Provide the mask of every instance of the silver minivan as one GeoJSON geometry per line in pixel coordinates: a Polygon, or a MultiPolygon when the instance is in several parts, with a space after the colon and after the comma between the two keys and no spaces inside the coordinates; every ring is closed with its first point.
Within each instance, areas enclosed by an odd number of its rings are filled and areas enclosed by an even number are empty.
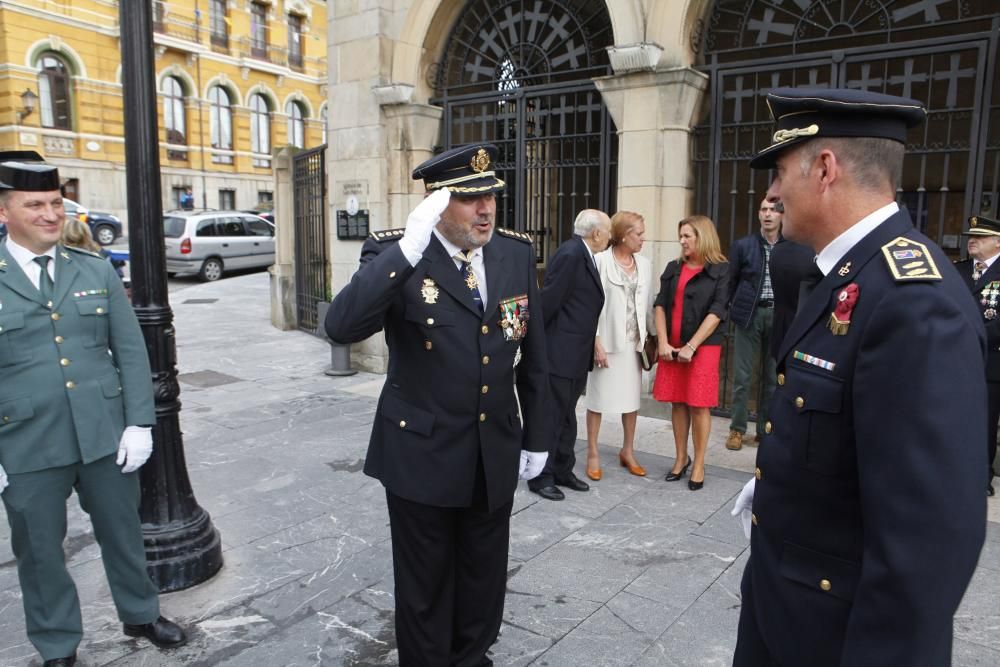
{"type": "Polygon", "coordinates": [[[227,270],[267,267],[273,264],[275,256],[274,227],[271,223],[256,215],[235,211],[173,211],[163,216],[167,271],[168,275],[187,272],[196,272],[202,281],[217,281],[227,270]]]}

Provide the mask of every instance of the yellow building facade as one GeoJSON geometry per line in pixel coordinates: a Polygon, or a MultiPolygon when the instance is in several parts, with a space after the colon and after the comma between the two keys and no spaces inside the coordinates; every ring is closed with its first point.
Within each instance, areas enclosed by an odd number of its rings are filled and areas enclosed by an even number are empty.
{"type": "MultiPolygon", "coordinates": [[[[190,189],[196,207],[251,209],[269,207],[273,196],[271,157],[275,150],[289,144],[307,149],[324,143],[326,110],[326,1],[320,0],[154,0],[153,9],[156,81],[164,210],[180,207],[182,193],[190,189]]],[[[91,209],[125,215],[125,154],[121,60],[117,0],[24,0],[0,3],[0,150],[36,150],[60,169],[66,196],[91,209]]]]}

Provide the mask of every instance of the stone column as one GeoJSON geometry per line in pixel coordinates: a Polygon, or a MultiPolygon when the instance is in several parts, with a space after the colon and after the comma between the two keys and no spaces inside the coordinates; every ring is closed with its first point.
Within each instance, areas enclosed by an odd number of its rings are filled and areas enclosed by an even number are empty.
{"type": "Polygon", "coordinates": [[[294,197],[293,172],[293,159],[296,149],[292,147],[283,147],[274,156],[272,161],[273,169],[273,183],[275,220],[279,221],[275,231],[275,262],[270,268],[271,321],[273,326],[282,330],[290,330],[296,328],[295,251],[294,197]]]}
{"type": "Polygon", "coordinates": [[[676,224],[679,220],[691,213],[692,186],[690,160],[691,129],[698,104],[708,85],[708,76],[687,66],[653,71],[641,71],[596,78],[595,83],[618,129],[619,147],[617,204],[619,209],[633,210],[645,216],[647,242],[642,253],[650,258],[656,274],[678,253],[676,224]]]}

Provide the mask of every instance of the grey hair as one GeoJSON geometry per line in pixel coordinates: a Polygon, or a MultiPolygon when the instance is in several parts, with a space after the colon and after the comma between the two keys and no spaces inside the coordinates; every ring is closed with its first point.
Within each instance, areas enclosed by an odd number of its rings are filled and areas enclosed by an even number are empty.
{"type": "Polygon", "coordinates": [[[599,210],[591,209],[585,209],[579,213],[574,222],[574,233],[582,237],[586,238],[591,236],[594,229],[604,224],[606,219],[599,210]]]}
{"type": "Polygon", "coordinates": [[[888,187],[894,192],[898,189],[902,176],[902,171],[905,148],[904,144],[890,139],[869,137],[857,137],[855,138],[832,138],[809,141],[800,155],[802,174],[807,173],[812,163],[823,149],[829,149],[835,153],[839,161],[845,164],[846,169],[858,186],[868,191],[878,191],[888,187]]]}

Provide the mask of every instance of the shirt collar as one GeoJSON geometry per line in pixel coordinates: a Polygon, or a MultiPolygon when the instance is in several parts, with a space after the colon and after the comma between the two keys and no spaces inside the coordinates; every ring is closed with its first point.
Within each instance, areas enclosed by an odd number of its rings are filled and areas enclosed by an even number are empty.
{"type": "Polygon", "coordinates": [[[574,235],[579,239],[586,249],[591,259],[594,260],[595,256],[589,245],[583,237],[578,235],[574,235]]]}
{"type": "Polygon", "coordinates": [[[973,259],[973,265],[977,261],[982,261],[987,267],[987,268],[991,267],[994,262],[1000,257],[1000,253],[998,253],[989,258],[982,260],[977,260],[973,259]]]}
{"type": "MultiPolygon", "coordinates": [[[[448,255],[454,259],[456,255],[460,253],[463,249],[455,245],[449,241],[435,228],[433,231],[434,235],[438,238],[448,255]]],[[[475,259],[477,256],[482,257],[482,247],[472,249],[470,258],[475,259]]]]}
{"type": "Polygon", "coordinates": [[[900,210],[897,203],[893,201],[866,216],[846,230],[820,251],[815,260],[818,267],[825,277],[839,261],[859,242],[879,225],[900,210]]]}
{"type": "MultiPolygon", "coordinates": [[[[32,264],[35,257],[39,256],[27,249],[17,243],[8,235],[6,242],[7,248],[11,256],[23,270],[32,264]]],[[[42,254],[50,257],[55,261],[56,246],[52,246],[49,250],[42,254]]]]}

